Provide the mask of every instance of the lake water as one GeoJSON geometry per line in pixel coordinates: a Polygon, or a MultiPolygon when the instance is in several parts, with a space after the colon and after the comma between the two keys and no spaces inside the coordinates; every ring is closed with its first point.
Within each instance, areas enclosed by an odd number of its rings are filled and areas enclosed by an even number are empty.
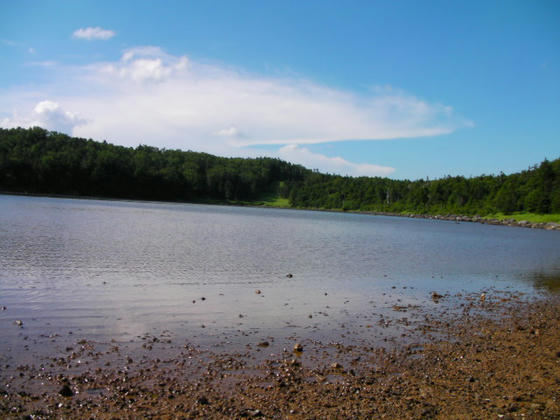
{"type": "MultiPolygon", "coordinates": [[[[438,306],[430,298],[430,293],[466,294],[486,290],[506,290],[528,294],[545,293],[556,285],[560,276],[560,233],[556,232],[466,223],[338,213],[164,203],[67,199],[0,195],[0,305],[7,308],[0,312],[0,356],[23,349],[27,340],[71,334],[89,339],[131,342],[143,335],[167,331],[175,337],[208,346],[241,345],[267,337],[330,339],[348,323],[359,325],[376,316],[400,316],[390,309],[395,305],[420,305],[428,312],[438,306]],[[23,329],[14,325],[15,320],[23,320],[23,329]]],[[[365,330],[356,339],[374,338],[373,329],[365,330]]]]}

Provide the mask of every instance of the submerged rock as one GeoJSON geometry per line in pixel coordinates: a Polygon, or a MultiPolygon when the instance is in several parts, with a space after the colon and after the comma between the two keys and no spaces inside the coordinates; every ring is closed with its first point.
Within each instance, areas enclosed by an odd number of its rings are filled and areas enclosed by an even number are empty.
{"type": "Polygon", "coordinates": [[[438,303],[437,302],[444,297],[443,295],[439,294],[436,292],[432,292],[431,294],[431,298],[434,302],[438,303]]]}
{"type": "Polygon", "coordinates": [[[65,397],[71,397],[75,394],[74,393],[71,388],[67,385],[62,385],[64,386],[60,389],[59,394],[65,397]]]}

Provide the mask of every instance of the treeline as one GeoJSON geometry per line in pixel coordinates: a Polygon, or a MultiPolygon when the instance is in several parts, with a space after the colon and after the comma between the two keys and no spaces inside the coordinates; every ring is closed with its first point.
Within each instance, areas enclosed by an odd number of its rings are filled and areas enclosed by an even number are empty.
{"type": "Polygon", "coordinates": [[[290,201],[293,206],[299,207],[388,212],[406,212],[420,214],[444,214],[485,215],[500,212],[508,214],[515,212],[526,212],[543,214],[560,213],[560,159],[551,162],[545,159],[541,164],[522,172],[510,175],[484,176],[466,178],[462,176],[448,177],[436,180],[421,180],[413,181],[363,177],[357,178],[336,176],[312,173],[290,193],[290,201]]]}
{"type": "Polygon", "coordinates": [[[275,194],[280,191],[286,194],[294,184],[303,180],[309,171],[301,166],[270,158],[245,159],[241,158],[223,158],[204,153],[175,150],[164,150],[148,146],[130,148],[78,138],[72,138],[61,133],[51,132],[36,127],[29,129],[0,129],[0,189],[7,191],[37,193],[179,201],[230,200],[256,200],[264,194],[275,194]]]}
{"type": "Polygon", "coordinates": [[[509,175],[487,175],[469,178],[461,177],[448,177],[436,180],[395,180],[377,177],[347,177],[324,174],[276,159],[268,158],[247,159],[239,158],[225,158],[190,151],[168,150],[145,146],[130,148],[73,137],[39,128],[0,129],[0,190],[18,192],[77,195],[179,201],[256,201],[265,196],[278,196],[289,198],[292,207],[434,214],[486,214],[502,212],[560,213],[560,159],[545,161],[525,171],[509,175]]]}

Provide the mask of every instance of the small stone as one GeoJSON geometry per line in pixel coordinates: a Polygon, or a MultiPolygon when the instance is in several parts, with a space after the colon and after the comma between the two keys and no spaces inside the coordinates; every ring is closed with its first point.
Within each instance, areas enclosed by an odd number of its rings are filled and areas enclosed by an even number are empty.
{"type": "Polygon", "coordinates": [[[201,297],[201,300],[204,301],[207,299],[205,297],[201,297]]]}
{"type": "Polygon", "coordinates": [[[335,362],[331,364],[331,368],[336,369],[342,369],[343,366],[339,363],[337,362],[335,362]]]}
{"type": "Polygon", "coordinates": [[[442,297],[443,299],[443,295],[439,294],[436,292],[432,292],[431,295],[432,300],[437,303],[442,297]]]}
{"type": "Polygon", "coordinates": [[[256,294],[261,294],[261,290],[258,289],[256,290],[255,291],[256,294]]]}
{"type": "Polygon", "coordinates": [[[74,393],[71,388],[67,385],[64,385],[59,392],[59,394],[65,397],[71,397],[75,394],[74,393]]]}
{"type": "Polygon", "coordinates": [[[261,341],[263,342],[259,342],[257,345],[260,347],[267,347],[269,346],[269,342],[267,341],[261,341]]]}
{"type": "Polygon", "coordinates": [[[17,320],[13,323],[16,325],[20,327],[23,327],[23,321],[21,320],[17,320]]]}
{"type": "Polygon", "coordinates": [[[294,346],[294,351],[297,352],[301,352],[303,351],[303,347],[300,343],[296,343],[294,346]]]}
{"type": "Polygon", "coordinates": [[[2,306],[1,309],[2,311],[6,311],[7,309],[7,307],[6,306],[2,306]]]}
{"type": "Polygon", "coordinates": [[[210,404],[208,399],[204,396],[202,396],[197,399],[197,403],[201,405],[206,405],[210,404]]]}
{"type": "Polygon", "coordinates": [[[483,292],[480,296],[480,301],[483,302],[484,302],[486,298],[486,294],[484,293],[483,292]]]}
{"type": "Polygon", "coordinates": [[[285,275],[287,276],[285,277],[289,278],[292,278],[294,276],[290,273],[289,273],[285,275]]]}

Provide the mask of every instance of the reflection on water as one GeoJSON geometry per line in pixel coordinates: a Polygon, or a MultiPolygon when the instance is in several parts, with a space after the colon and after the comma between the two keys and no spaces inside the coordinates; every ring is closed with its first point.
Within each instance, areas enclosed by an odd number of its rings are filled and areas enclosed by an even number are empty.
{"type": "Polygon", "coordinates": [[[0,305],[8,308],[0,313],[0,332],[6,345],[23,333],[12,325],[15,319],[23,320],[26,334],[31,336],[72,331],[100,339],[128,340],[153,331],[171,330],[177,335],[210,343],[224,337],[241,342],[252,334],[284,336],[295,334],[321,338],[349,322],[364,323],[375,314],[393,314],[393,305],[435,305],[429,298],[430,292],[467,293],[490,287],[535,294],[535,287],[558,291],[560,271],[560,235],[556,232],[464,223],[349,214],[197,205],[0,196],[0,305]]]}
{"type": "Polygon", "coordinates": [[[551,274],[547,273],[540,272],[534,274],[531,279],[536,288],[544,289],[551,293],[560,293],[560,274],[556,273],[551,274]]]}

